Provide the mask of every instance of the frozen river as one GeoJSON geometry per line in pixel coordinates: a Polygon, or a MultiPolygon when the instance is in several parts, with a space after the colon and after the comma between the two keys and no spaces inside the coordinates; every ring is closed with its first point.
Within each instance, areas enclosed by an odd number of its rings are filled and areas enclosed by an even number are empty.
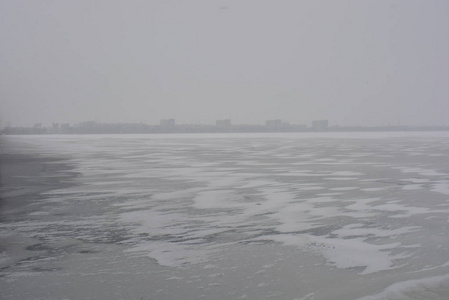
{"type": "Polygon", "coordinates": [[[338,133],[174,135],[1,136],[2,171],[0,235],[0,299],[301,299],[305,300],[398,299],[449,299],[449,133],[445,132],[391,133],[338,133]]]}

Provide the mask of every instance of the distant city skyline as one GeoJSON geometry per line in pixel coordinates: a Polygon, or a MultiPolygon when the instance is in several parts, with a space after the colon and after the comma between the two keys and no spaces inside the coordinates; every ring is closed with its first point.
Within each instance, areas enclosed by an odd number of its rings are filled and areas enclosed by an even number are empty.
{"type": "Polygon", "coordinates": [[[231,119],[234,124],[263,124],[266,120],[281,119],[294,124],[309,124],[314,120],[327,119],[331,125],[350,126],[376,126],[399,125],[422,126],[449,126],[449,86],[446,82],[449,77],[449,0],[354,1],[239,0],[145,1],[111,1],[93,0],[59,1],[5,0],[0,2],[0,126],[32,126],[36,123],[79,123],[84,121],[158,124],[161,119],[176,119],[179,124],[215,124],[216,120],[231,119]]]}
{"type": "Polygon", "coordinates": [[[20,126],[8,126],[0,129],[0,134],[13,135],[42,134],[115,134],[150,133],[234,133],[290,132],[336,132],[359,131],[369,132],[372,131],[449,131],[449,126],[417,126],[397,125],[369,126],[347,126],[331,125],[328,120],[315,120],[308,124],[295,124],[280,119],[266,120],[264,124],[234,124],[231,119],[216,120],[215,124],[177,124],[175,119],[161,119],[159,124],[133,123],[101,123],[93,121],[87,121],[73,124],[67,123],[53,123],[49,125],[37,123],[30,127],[20,126]]]}
{"type": "Polygon", "coordinates": [[[272,118],[258,122],[238,122],[230,118],[218,119],[207,121],[194,120],[190,122],[187,122],[173,118],[165,118],[149,122],[143,121],[126,121],[122,122],[90,120],[84,120],[76,122],[60,121],[50,121],[52,120],[33,122],[16,123],[9,121],[0,120],[0,128],[11,127],[32,127],[38,124],[49,127],[53,124],[66,124],[75,125],[88,122],[111,124],[117,123],[118,124],[138,124],[140,123],[150,125],[162,125],[162,122],[168,122],[171,120],[175,121],[174,125],[203,125],[207,126],[211,125],[215,125],[219,126],[219,123],[228,121],[233,125],[268,125],[268,123],[278,121],[286,124],[297,125],[303,125],[312,127],[315,121],[326,121],[330,127],[372,127],[395,126],[425,127],[442,126],[449,126],[449,122],[445,124],[425,124],[421,125],[417,124],[408,124],[400,122],[374,123],[372,125],[362,124],[352,124],[348,122],[344,123],[337,123],[327,119],[319,119],[321,120],[311,119],[307,122],[300,122],[302,121],[294,122],[286,119],[272,118]]]}
{"type": "MultiPolygon", "coordinates": [[[[346,127],[356,126],[363,127],[399,126],[409,126],[416,127],[421,125],[415,125],[396,123],[379,124],[370,126],[369,125],[353,124],[343,125],[336,123],[332,123],[329,119],[312,120],[309,122],[292,122],[289,120],[272,118],[255,123],[245,122],[236,122],[232,119],[228,118],[224,119],[219,119],[209,122],[202,122],[198,121],[188,122],[183,122],[173,118],[165,118],[167,119],[162,119],[152,122],[104,122],[93,120],[84,120],[80,122],[53,122],[49,121],[45,122],[39,122],[27,124],[14,124],[11,122],[7,122],[10,124],[1,124],[0,128],[9,127],[33,127],[37,126],[50,127],[55,124],[65,124],[73,126],[85,123],[112,124],[144,124],[152,126],[158,125],[163,126],[188,125],[202,125],[209,126],[213,125],[220,126],[243,125],[264,125],[269,126],[292,125],[302,125],[311,127],[318,126],[323,126],[324,123],[326,127],[337,127],[341,126],[346,127]]],[[[442,126],[449,126],[449,125],[434,124],[436,125],[422,125],[423,127],[442,126]]]]}

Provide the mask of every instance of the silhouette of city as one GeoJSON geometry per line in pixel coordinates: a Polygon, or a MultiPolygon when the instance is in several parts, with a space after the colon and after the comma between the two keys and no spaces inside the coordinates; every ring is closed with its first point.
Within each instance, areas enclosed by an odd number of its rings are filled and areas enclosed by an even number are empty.
{"type": "Polygon", "coordinates": [[[449,131],[449,126],[407,126],[403,125],[369,126],[331,126],[328,120],[315,120],[311,122],[310,126],[303,124],[291,124],[288,122],[280,119],[268,120],[263,124],[232,124],[231,119],[216,120],[215,125],[193,124],[176,124],[175,119],[162,119],[158,125],[150,125],[143,123],[101,123],[93,121],[88,121],[75,124],[63,123],[52,123],[51,126],[45,126],[40,123],[35,124],[33,127],[19,127],[7,126],[1,132],[1,134],[10,135],[49,134],[146,134],[169,133],[259,133],[282,132],[341,132],[360,131],[364,132],[375,131],[449,131]]]}

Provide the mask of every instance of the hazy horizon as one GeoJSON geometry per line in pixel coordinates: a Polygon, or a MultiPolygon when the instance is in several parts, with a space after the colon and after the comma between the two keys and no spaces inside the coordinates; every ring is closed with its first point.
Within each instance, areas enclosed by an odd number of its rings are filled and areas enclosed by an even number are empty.
{"type": "Polygon", "coordinates": [[[328,119],[331,126],[362,126],[401,125],[418,126],[449,125],[449,87],[446,82],[449,77],[449,2],[445,1],[236,1],[226,0],[204,1],[19,1],[5,0],[0,3],[0,79],[0,128],[9,123],[13,126],[31,126],[35,123],[77,123],[85,121],[158,124],[160,119],[173,118],[179,124],[199,123],[212,124],[218,119],[231,119],[234,124],[261,124],[270,119],[282,119],[294,124],[310,124],[311,120],[328,119]]]}

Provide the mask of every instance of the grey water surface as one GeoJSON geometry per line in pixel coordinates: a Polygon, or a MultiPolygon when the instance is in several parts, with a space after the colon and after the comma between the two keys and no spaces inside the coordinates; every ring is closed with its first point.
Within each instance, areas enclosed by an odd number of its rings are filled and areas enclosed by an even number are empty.
{"type": "Polygon", "coordinates": [[[219,134],[213,135],[108,135],[1,136],[0,286],[1,299],[337,299],[448,299],[449,290],[449,134],[445,132],[377,133],[219,134]]]}

